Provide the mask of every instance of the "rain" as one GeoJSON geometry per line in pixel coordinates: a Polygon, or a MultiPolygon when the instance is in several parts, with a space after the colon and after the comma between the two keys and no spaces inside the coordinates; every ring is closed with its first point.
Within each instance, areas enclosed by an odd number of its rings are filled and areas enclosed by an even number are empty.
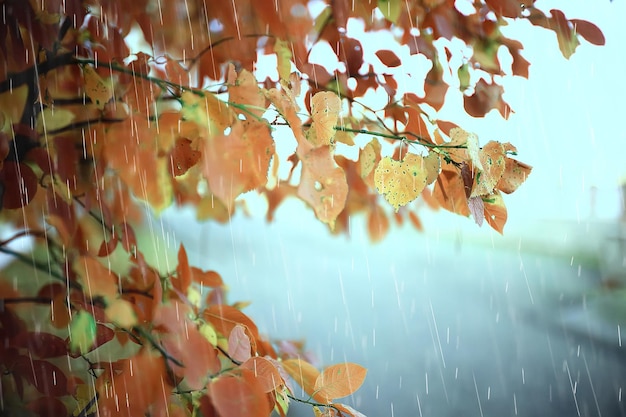
{"type": "MultiPolygon", "coordinates": [[[[179,61],[169,57],[171,45],[159,43],[164,58],[152,68],[174,79],[161,82],[153,72],[142,74],[142,54],[155,53],[145,40],[145,29],[136,24],[124,39],[138,59],[127,61],[135,100],[147,123],[124,122],[124,110],[106,107],[127,92],[96,72],[101,61],[83,58],[73,62],[92,86],[82,97],[107,114],[93,123],[113,123],[101,130],[41,102],[29,122],[55,153],[43,162],[54,169],[64,150],[95,159],[92,176],[105,175],[96,156],[110,159],[121,176],[96,179],[105,185],[93,201],[71,194],[77,185],[57,178],[31,180],[17,156],[12,159],[20,172],[17,196],[25,196],[33,189],[60,187],[53,197],[74,205],[95,224],[84,228],[111,237],[97,242],[86,238],[79,259],[69,263],[73,242],[66,236],[61,211],[46,212],[46,228],[17,233],[15,223],[0,224],[1,340],[2,397],[0,417],[14,412],[19,384],[27,384],[27,396],[37,392],[56,398],[41,416],[63,409],[85,417],[105,400],[101,392],[112,393],[116,407],[132,411],[137,404],[156,406],[142,397],[141,384],[150,385],[156,404],[169,404],[163,377],[192,384],[188,392],[178,388],[173,394],[218,396],[212,381],[224,381],[220,360],[239,366],[250,359],[250,328],[241,323],[224,339],[214,321],[199,321],[192,294],[168,280],[189,274],[179,263],[218,273],[226,287],[197,295],[220,305],[225,299],[255,322],[260,335],[283,353],[303,342],[301,357],[320,370],[333,364],[354,363],[368,369],[364,385],[339,401],[368,417],[625,416],[626,364],[621,332],[626,328],[626,175],[620,145],[626,141],[619,101],[626,93],[622,79],[624,27],[616,16],[626,15],[625,4],[542,1],[541,10],[562,9],[569,18],[587,19],[602,28],[607,44],[599,47],[582,41],[569,61],[560,54],[554,33],[517,21],[501,29],[506,36],[524,40],[523,55],[531,62],[529,79],[511,76],[512,56],[500,53],[506,111],[492,111],[480,119],[465,113],[456,73],[444,71],[443,80],[456,88],[435,116],[476,134],[482,146],[491,140],[514,143],[517,157],[534,168],[524,185],[505,198],[508,215],[503,235],[475,219],[476,212],[463,216],[430,207],[424,198],[412,203],[421,225],[388,211],[391,226],[380,241],[372,242],[371,228],[364,214],[349,215],[336,234],[323,218],[330,205],[312,207],[294,193],[274,209],[265,194],[247,190],[226,203],[203,208],[213,214],[225,206],[225,221],[199,220],[193,204],[171,205],[176,192],[163,185],[158,157],[141,147],[149,136],[159,147],[173,127],[151,113],[181,112],[175,132],[184,140],[173,145],[167,175],[204,164],[203,180],[192,184],[200,202],[211,186],[216,202],[233,190],[206,174],[210,169],[192,131],[185,123],[203,121],[212,138],[228,139],[259,120],[270,124],[277,157],[301,156],[302,141],[288,119],[267,111],[224,99],[225,89],[247,82],[241,74],[246,61],[230,63],[222,81],[210,99],[191,93],[192,74],[178,75],[176,65],[196,65],[208,74],[221,71],[198,57],[198,45],[204,45],[203,33],[195,32],[187,1],[170,10],[155,2],[162,28],[166,11],[177,13],[191,40],[179,61]],[[182,300],[154,313],[154,326],[142,327],[137,320],[144,305],[131,310],[121,295],[125,279],[135,265],[119,264],[120,251],[136,260],[138,247],[146,258],[136,262],[146,283],[152,276],[153,286],[133,288],[127,293],[156,299],[156,288],[182,300]],[[120,197],[143,217],[140,225],[105,223],[114,216],[101,207],[110,194],[123,194],[120,182],[128,183],[134,195],[120,197]],[[218,368],[210,377],[186,374],[195,352],[185,347],[192,341],[217,353],[196,360],[218,368]],[[72,123],[84,128],[78,152],[52,138],[72,123]],[[235,334],[248,345],[241,361],[225,352],[235,334]],[[130,137],[132,144],[117,141],[115,152],[99,142],[113,131],[130,137]],[[235,116],[224,125],[212,112],[225,100],[235,116]],[[115,397],[124,389],[114,383],[121,374],[134,378],[123,399],[115,397]],[[112,258],[90,264],[90,243],[112,258]],[[70,301],[71,290],[88,292],[92,304],[82,301],[70,301]],[[70,371],[99,381],[110,374],[106,383],[71,380],[70,371]],[[174,104],[157,102],[159,93],[175,96],[174,104]],[[21,319],[33,326],[24,337],[19,335],[21,319]],[[12,308],[26,303],[35,306],[14,316],[12,308]],[[173,322],[183,323],[181,333],[167,334],[173,322]],[[48,234],[60,234],[60,246],[48,234]]],[[[390,69],[400,94],[415,89],[414,82],[429,75],[427,60],[394,43],[393,33],[367,34],[363,23],[351,18],[337,31],[360,41],[352,52],[375,62],[378,48],[392,49],[404,64],[390,69]]],[[[272,36],[253,40],[254,78],[260,84],[282,77],[278,54],[262,54],[272,36]]],[[[356,146],[332,141],[332,151],[354,160],[377,133],[366,129],[351,131],[344,107],[337,130],[353,134],[356,146]]],[[[312,416],[325,408],[291,377],[293,385],[287,417],[312,416]]],[[[350,70],[326,44],[310,50],[309,62],[339,73],[350,70]]],[[[297,167],[269,165],[271,188],[306,176],[304,162],[297,167]]],[[[241,26],[237,0],[222,4],[231,10],[242,57],[250,52],[246,28],[241,26]]],[[[363,95],[362,114],[387,105],[388,91],[381,87],[363,95]]],[[[441,57],[449,51],[472,54],[460,40],[454,39],[436,44],[441,57]]],[[[325,1],[311,1],[308,9],[294,8],[295,17],[323,14],[325,1]]],[[[205,19],[209,37],[228,29],[223,21],[205,19]]],[[[329,184],[317,178],[311,193],[326,191],[329,184]]],[[[24,224],[35,219],[22,200],[24,224]]],[[[468,58],[452,54],[451,65],[462,65],[468,58]]],[[[394,148],[385,141],[382,152],[390,156],[394,148]]],[[[0,116],[17,121],[20,117],[4,112],[0,116]]],[[[402,137],[411,153],[416,145],[402,137]]],[[[456,1],[461,12],[470,2],[456,1]]],[[[345,83],[355,89],[355,76],[345,83]]],[[[126,217],[126,207],[113,207],[126,217]]],[[[0,95],[0,110],[8,108],[0,95]]],[[[209,409],[223,417],[224,409],[209,409]]],[[[219,39],[209,42],[218,51],[219,39]]]]}

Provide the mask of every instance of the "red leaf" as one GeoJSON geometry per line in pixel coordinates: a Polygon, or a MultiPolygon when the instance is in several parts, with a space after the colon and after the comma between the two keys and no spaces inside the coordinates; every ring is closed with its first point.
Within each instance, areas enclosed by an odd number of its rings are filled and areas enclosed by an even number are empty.
{"type": "Polygon", "coordinates": [[[380,50],[376,52],[376,56],[380,59],[383,64],[389,67],[396,67],[401,65],[401,61],[399,57],[393,52],[389,50],[380,50]]]}
{"type": "Polygon", "coordinates": [[[244,370],[242,377],[229,375],[223,376],[213,381],[209,386],[209,392],[214,406],[220,416],[239,417],[266,417],[270,411],[270,405],[266,394],[261,385],[250,371],[244,370]]]}
{"type": "Polygon", "coordinates": [[[200,285],[205,287],[216,288],[224,286],[221,276],[217,272],[213,271],[203,271],[195,267],[191,267],[192,278],[194,282],[200,285]]]}
{"type": "Polygon", "coordinates": [[[25,206],[29,203],[36,193],[38,185],[38,181],[37,177],[31,168],[27,165],[13,161],[5,161],[3,169],[0,173],[0,180],[3,186],[2,195],[2,208],[11,209],[16,209],[25,206]]]}
{"type": "Polygon", "coordinates": [[[184,246],[181,244],[179,248],[178,255],[177,276],[171,280],[173,287],[181,293],[186,296],[188,287],[191,282],[191,271],[189,266],[188,259],[184,246]]]}
{"type": "Polygon", "coordinates": [[[17,348],[27,349],[31,355],[44,359],[63,356],[67,354],[67,345],[64,339],[50,333],[28,332],[23,332],[12,339],[10,345],[17,348]]]}
{"type": "Polygon", "coordinates": [[[238,309],[224,304],[220,304],[218,305],[212,305],[205,310],[203,314],[206,320],[210,322],[218,332],[224,336],[229,335],[233,328],[238,324],[243,325],[249,333],[251,337],[251,342],[254,348],[259,337],[258,328],[250,318],[238,309]]]}
{"type": "Polygon", "coordinates": [[[36,414],[40,417],[55,417],[68,415],[67,409],[65,405],[58,399],[54,397],[40,397],[27,405],[26,408],[36,414]]]}
{"type": "Polygon", "coordinates": [[[55,397],[63,396],[68,394],[67,385],[67,378],[59,368],[49,362],[42,360],[33,360],[26,356],[19,356],[14,363],[13,368],[14,373],[25,379],[41,393],[47,395],[55,397]]]}
{"type": "Polygon", "coordinates": [[[108,256],[116,249],[118,242],[118,240],[117,235],[113,234],[108,241],[104,240],[103,240],[98,252],[98,257],[103,257],[108,256]]]}
{"type": "Polygon", "coordinates": [[[121,234],[120,239],[123,247],[128,253],[132,252],[133,248],[137,246],[137,241],[136,236],[134,230],[131,225],[124,221],[121,225],[121,234]]]}
{"type": "Polygon", "coordinates": [[[604,36],[601,30],[594,24],[590,22],[584,20],[576,19],[571,19],[570,21],[574,26],[575,31],[589,42],[595,45],[599,46],[604,45],[606,41],[604,36]]]}

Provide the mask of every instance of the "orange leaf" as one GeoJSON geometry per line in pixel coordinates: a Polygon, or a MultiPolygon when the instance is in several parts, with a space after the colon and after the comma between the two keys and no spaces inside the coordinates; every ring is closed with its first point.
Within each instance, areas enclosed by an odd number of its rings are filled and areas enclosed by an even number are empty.
{"type": "Polygon", "coordinates": [[[252,372],[245,370],[241,376],[225,375],[214,380],[208,387],[211,399],[214,406],[220,416],[239,417],[267,417],[271,409],[267,396],[261,385],[256,379],[252,372]]]}
{"type": "Polygon", "coordinates": [[[316,398],[320,398],[329,403],[335,399],[351,395],[360,388],[364,381],[367,372],[366,368],[354,363],[342,363],[327,367],[317,378],[315,384],[316,398]]]}
{"type": "Polygon", "coordinates": [[[376,205],[368,214],[367,223],[368,233],[369,237],[372,242],[377,242],[381,240],[385,237],[389,230],[389,220],[382,209],[376,205]]]}
{"type": "Polygon", "coordinates": [[[204,271],[200,269],[195,267],[190,268],[193,282],[201,286],[207,287],[214,288],[220,287],[224,285],[221,277],[218,272],[212,271],[204,271]]]}
{"type": "Polygon", "coordinates": [[[253,122],[236,122],[229,135],[218,135],[207,140],[203,154],[203,173],[209,184],[210,189],[227,207],[231,207],[234,201],[240,194],[265,185],[267,181],[267,175],[271,158],[274,154],[274,142],[271,136],[269,128],[265,123],[253,122]]]}
{"type": "Polygon", "coordinates": [[[338,115],[341,108],[341,100],[335,93],[325,91],[319,92],[312,96],[311,101],[311,106],[312,112],[311,117],[313,122],[309,131],[308,139],[315,146],[330,145],[335,134],[335,127],[337,123],[338,115]]]}
{"type": "Polygon", "coordinates": [[[312,396],[316,390],[315,385],[320,374],[319,370],[309,363],[299,358],[297,359],[290,359],[282,361],[281,364],[286,371],[303,389],[307,394],[312,396]]]}
{"type": "Polygon", "coordinates": [[[484,205],[484,213],[485,219],[492,228],[502,234],[504,226],[507,220],[507,210],[501,195],[497,190],[494,194],[489,195],[482,198],[484,205]]]}
{"type": "Polygon", "coordinates": [[[457,169],[448,165],[445,165],[435,183],[433,194],[434,199],[445,209],[463,216],[469,215],[469,210],[464,181],[457,169]]]}
{"type": "Polygon", "coordinates": [[[251,337],[251,343],[254,350],[256,343],[256,339],[259,339],[258,328],[249,317],[239,310],[231,306],[222,304],[210,305],[203,313],[204,318],[213,325],[215,329],[225,337],[230,334],[230,333],[235,326],[239,324],[245,327],[251,337]]]}
{"type": "Polygon", "coordinates": [[[77,257],[73,264],[73,269],[79,277],[79,281],[83,287],[83,289],[90,298],[100,296],[111,299],[116,298],[118,289],[117,279],[111,271],[94,258],[86,256],[77,257]]]}
{"type": "Polygon", "coordinates": [[[310,150],[302,159],[302,171],[300,183],[298,187],[297,195],[314,209],[316,215],[319,220],[330,225],[333,229],[337,217],[344,209],[348,192],[348,186],[345,173],[341,168],[337,166],[331,154],[330,146],[324,146],[310,150]]]}
{"type": "Polygon", "coordinates": [[[505,169],[502,176],[496,185],[496,188],[507,194],[514,192],[527,178],[531,174],[532,167],[528,165],[511,158],[506,157],[505,160],[505,169]]]}
{"type": "Polygon", "coordinates": [[[396,67],[401,65],[401,61],[399,57],[393,52],[389,50],[380,50],[375,53],[380,60],[383,64],[389,67],[396,67]]]}
{"type": "Polygon", "coordinates": [[[479,151],[479,159],[481,163],[480,171],[475,174],[475,184],[472,190],[471,196],[477,196],[490,194],[503,175],[505,168],[505,150],[503,146],[500,142],[490,141],[479,151]]]}
{"type": "Polygon", "coordinates": [[[241,365],[241,368],[248,369],[252,371],[256,377],[264,392],[273,392],[275,389],[286,384],[276,366],[270,360],[258,356],[250,358],[241,365]]]}
{"type": "Polygon", "coordinates": [[[114,416],[138,416],[145,415],[149,406],[156,402],[163,395],[163,391],[169,392],[170,388],[164,360],[162,356],[147,349],[143,349],[138,353],[129,359],[120,360],[121,370],[113,376],[106,372],[102,373],[96,382],[96,388],[98,392],[98,407],[101,415],[114,416]]]}
{"type": "Polygon", "coordinates": [[[188,258],[184,246],[181,244],[179,248],[178,255],[178,264],[176,269],[177,275],[176,277],[172,277],[171,282],[173,287],[183,295],[186,296],[188,288],[191,282],[192,273],[188,262],[188,258]]]}

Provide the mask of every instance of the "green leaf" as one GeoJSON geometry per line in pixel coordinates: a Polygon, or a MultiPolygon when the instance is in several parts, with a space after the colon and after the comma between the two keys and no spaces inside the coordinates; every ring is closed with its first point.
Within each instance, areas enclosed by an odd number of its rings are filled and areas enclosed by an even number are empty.
{"type": "Polygon", "coordinates": [[[401,0],[378,0],[378,7],[382,13],[385,18],[393,23],[397,23],[399,17],[401,12],[402,2],[401,0]]]}
{"type": "Polygon", "coordinates": [[[95,340],[97,328],[94,317],[83,309],[73,316],[70,326],[69,332],[70,342],[70,347],[71,351],[80,353],[81,354],[88,352],[95,340]]]}

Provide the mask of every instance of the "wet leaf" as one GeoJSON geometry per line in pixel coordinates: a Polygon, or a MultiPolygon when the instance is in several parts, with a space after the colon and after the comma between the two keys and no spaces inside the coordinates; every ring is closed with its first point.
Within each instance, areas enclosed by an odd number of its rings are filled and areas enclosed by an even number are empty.
{"type": "Polygon", "coordinates": [[[245,361],[241,366],[243,368],[252,371],[263,391],[268,393],[278,389],[280,386],[284,386],[285,383],[277,367],[269,359],[257,356],[258,357],[252,357],[245,361]]]}
{"type": "Polygon", "coordinates": [[[241,325],[237,324],[231,331],[228,338],[228,352],[231,357],[236,360],[240,362],[244,362],[251,357],[251,345],[250,340],[245,331],[245,328],[241,325]]]}
{"type": "Polygon", "coordinates": [[[63,339],[51,333],[35,332],[23,332],[10,339],[10,345],[14,347],[26,349],[34,356],[43,359],[53,358],[63,356],[67,354],[67,344],[63,339]]]}
{"type": "Polygon", "coordinates": [[[319,370],[309,363],[301,359],[288,359],[281,362],[282,365],[285,370],[302,388],[307,394],[312,396],[315,392],[316,388],[315,389],[316,382],[320,374],[319,370]]]}
{"type": "Polygon", "coordinates": [[[324,369],[321,374],[317,377],[315,384],[316,398],[322,398],[325,402],[330,403],[335,399],[344,397],[352,394],[357,391],[364,382],[367,371],[364,367],[353,363],[343,363],[330,366],[324,369]]]}
{"type": "Polygon", "coordinates": [[[388,50],[378,50],[375,54],[381,61],[385,65],[389,67],[397,67],[401,65],[401,61],[399,57],[392,51],[388,50]]]}
{"type": "Polygon", "coordinates": [[[426,185],[427,171],[424,166],[424,162],[422,157],[414,154],[407,154],[403,161],[398,161],[388,157],[383,158],[375,169],[375,182],[377,191],[384,196],[387,201],[394,207],[396,211],[401,207],[416,199],[420,194],[426,185]]]}
{"type": "Polygon", "coordinates": [[[484,211],[485,219],[492,228],[501,234],[503,234],[503,229],[508,217],[506,207],[500,193],[496,191],[494,194],[482,197],[484,205],[484,211]]]}
{"type": "Polygon", "coordinates": [[[128,329],[137,324],[137,318],[134,310],[132,304],[122,298],[118,298],[110,302],[105,309],[105,314],[110,321],[120,327],[128,329]]]}
{"type": "Polygon", "coordinates": [[[381,12],[386,19],[393,23],[397,23],[401,13],[403,4],[405,4],[400,0],[378,0],[378,7],[381,12]]]}
{"type": "Polygon", "coordinates": [[[341,109],[341,99],[334,93],[325,91],[316,93],[311,99],[311,106],[312,112],[311,116],[313,121],[311,127],[312,134],[307,135],[309,139],[315,146],[330,145],[335,135],[335,127],[337,124],[338,116],[341,109]]]}
{"type": "Polygon", "coordinates": [[[88,352],[96,339],[96,323],[94,317],[86,311],[82,310],[72,316],[72,319],[69,330],[70,346],[71,351],[83,354],[88,352]]]}
{"type": "Polygon", "coordinates": [[[105,82],[95,70],[94,68],[88,65],[81,66],[83,73],[85,94],[87,95],[96,106],[100,110],[104,109],[105,104],[113,97],[113,89],[109,83],[105,82]]]}
{"type": "Polygon", "coordinates": [[[226,375],[218,378],[209,384],[208,388],[213,404],[220,416],[243,417],[266,417],[271,409],[266,394],[261,385],[254,377],[250,371],[240,376],[236,376],[226,375]]]}

